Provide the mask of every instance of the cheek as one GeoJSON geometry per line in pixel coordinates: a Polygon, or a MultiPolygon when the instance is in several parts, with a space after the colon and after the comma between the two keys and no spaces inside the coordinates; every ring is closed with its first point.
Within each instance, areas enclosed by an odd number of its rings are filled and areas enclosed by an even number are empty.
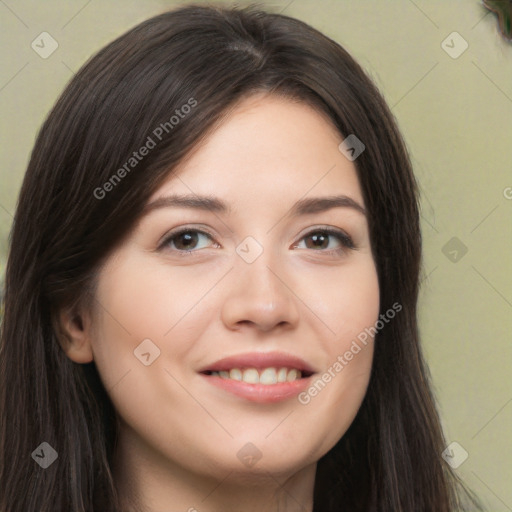
{"type": "Polygon", "coordinates": [[[184,359],[193,346],[191,340],[205,330],[210,319],[207,314],[198,315],[193,312],[199,298],[205,296],[217,278],[213,274],[204,279],[199,279],[193,273],[192,267],[176,269],[170,276],[169,267],[163,264],[150,265],[135,256],[130,255],[122,259],[114,259],[101,271],[97,293],[97,313],[95,317],[95,334],[92,341],[95,360],[107,390],[114,387],[129,371],[131,375],[143,368],[148,369],[160,366],[171,345],[173,360],[178,362],[184,359]],[[152,362],[147,367],[143,362],[152,362]]]}
{"type": "Polygon", "coordinates": [[[117,412],[125,423],[136,428],[160,450],[178,454],[184,447],[179,443],[169,445],[167,428],[170,422],[162,424],[162,418],[172,418],[173,426],[184,432],[190,430],[187,419],[198,415],[198,406],[182,386],[183,379],[182,368],[186,368],[190,353],[194,347],[194,342],[206,329],[211,317],[205,309],[201,309],[201,315],[195,314],[195,306],[199,298],[205,295],[217,279],[213,274],[204,279],[198,279],[191,269],[180,268],[170,274],[168,266],[147,264],[130,255],[123,260],[112,263],[102,271],[97,292],[97,314],[95,318],[95,334],[92,340],[95,363],[104,386],[117,412]],[[170,446],[158,445],[159,441],[170,446]],[[183,413],[176,415],[177,409],[183,413]]]}
{"type": "Polygon", "coordinates": [[[343,403],[345,408],[350,401],[357,405],[364,396],[370,375],[373,356],[373,350],[374,328],[379,316],[380,300],[378,278],[373,259],[369,259],[363,264],[355,267],[346,273],[338,285],[339,289],[337,299],[332,302],[337,305],[337,313],[332,313],[336,333],[326,342],[326,350],[329,355],[328,374],[324,379],[333,383],[332,390],[337,394],[330,398],[336,403],[343,403]]]}
{"type": "Polygon", "coordinates": [[[322,431],[320,451],[326,452],[343,436],[355,417],[365,395],[371,372],[374,348],[373,340],[374,328],[379,316],[379,289],[378,278],[373,260],[369,258],[339,273],[336,279],[324,279],[323,293],[310,294],[310,297],[325,324],[329,326],[330,330],[323,329],[322,343],[326,358],[322,369],[305,392],[299,396],[299,401],[307,412],[305,422],[311,422],[310,427],[322,431]]]}
{"type": "Polygon", "coordinates": [[[378,317],[380,304],[380,299],[378,277],[373,260],[370,255],[365,255],[338,268],[304,268],[296,269],[296,275],[300,276],[295,284],[298,296],[312,314],[308,322],[312,325],[316,325],[318,338],[323,341],[324,347],[329,353],[343,349],[344,345],[350,338],[355,337],[368,326],[374,325],[378,317]]]}
{"type": "Polygon", "coordinates": [[[164,263],[148,265],[147,261],[133,257],[107,274],[99,294],[103,301],[111,307],[110,313],[113,318],[124,325],[127,331],[143,336],[147,336],[151,333],[160,339],[177,325],[182,322],[200,298],[206,294],[214,281],[212,276],[198,278],[197,272],[192,266],[180,268],[170,272],[169,266],[164,263]]]}

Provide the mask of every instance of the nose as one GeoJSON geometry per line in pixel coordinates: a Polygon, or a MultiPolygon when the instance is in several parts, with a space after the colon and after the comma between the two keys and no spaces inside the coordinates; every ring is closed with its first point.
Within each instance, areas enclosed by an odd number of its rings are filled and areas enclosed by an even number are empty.
{"type": "Polygon", "coordinates": [[[243,261],[238,261],[235,270],[231,275],[232,283],[231,292],[222,307],[221,318],[226,327],[232,330],[237,330],[250,325],[262,331],[267,332],[275,328],[288,329],[295,327],[299,321],[298,299],[294,296],[292,283],[286,282],[285,276],[270,267],[268,261],[262,256],[249,265],[243,261]]]}

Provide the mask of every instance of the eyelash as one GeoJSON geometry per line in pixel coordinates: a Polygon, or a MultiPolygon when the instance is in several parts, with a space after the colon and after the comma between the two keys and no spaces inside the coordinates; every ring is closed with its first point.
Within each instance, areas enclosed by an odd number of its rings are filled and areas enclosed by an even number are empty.
{"type": "MultiPolygon", "coordinates": [[[[304,235],[299,241],[299,242],[312,235],[319,233],[337,238],[341,246],[335,249],[325,250],[326,249],[311,250],[329,255],[342,255],[346,249],[352,250],[356,249],[351,237],[342,231],[328,227],[320,227],[310,231],[304,235]]],[[[181,228],[176,231],[169,234],[159,246],[159,250],[163,250],[176,238],[185,233],[197,233],[205,235],[213,241],[214,239],[212,234],[207,231],[193,228],[181,228]]],[[[177,253],[182,257],[187,257],[191,256],[195,253],[200,251],[200,249],[183,250],[175,249],[169,249],[177,253]]],[[[293,245],[294,249],[298,244],[298,243],[293,245]]]]}

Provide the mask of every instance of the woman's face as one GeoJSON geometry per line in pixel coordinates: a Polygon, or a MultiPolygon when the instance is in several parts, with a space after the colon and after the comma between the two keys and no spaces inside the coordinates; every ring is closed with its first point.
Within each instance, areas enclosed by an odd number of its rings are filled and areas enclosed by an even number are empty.
{"type": "Polygon", "coordinates": [[[123,243],[110,256],[99,275],[90,347],[103,382],[121,420],[121,449],[137,453],[141,460],[203,475],[266,472],[287,475],[316,462],[343,436],[356,414],[366,391],[372,362],[373,342],[362,343],[356,338],[378,320],[379,290],[362,196],[354,164],[337,149],[343,139],[323,115],[304,104],[266,95],[248,97],[150,198],[145,215],[123,243]]]}

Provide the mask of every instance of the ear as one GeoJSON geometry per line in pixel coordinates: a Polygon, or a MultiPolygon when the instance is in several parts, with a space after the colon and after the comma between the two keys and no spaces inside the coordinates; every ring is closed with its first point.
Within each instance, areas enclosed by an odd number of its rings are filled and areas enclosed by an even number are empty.
{"type": "Polygon", "coordinates": [[[74,362],[83,364],[93,362],[93,355],[91,341],[91,324],[89,316],[82,312],[77,312],[75,308],[69,309],[64,308],[58,314],[56,332],[61,346],[68,357],[74,362]]]}

